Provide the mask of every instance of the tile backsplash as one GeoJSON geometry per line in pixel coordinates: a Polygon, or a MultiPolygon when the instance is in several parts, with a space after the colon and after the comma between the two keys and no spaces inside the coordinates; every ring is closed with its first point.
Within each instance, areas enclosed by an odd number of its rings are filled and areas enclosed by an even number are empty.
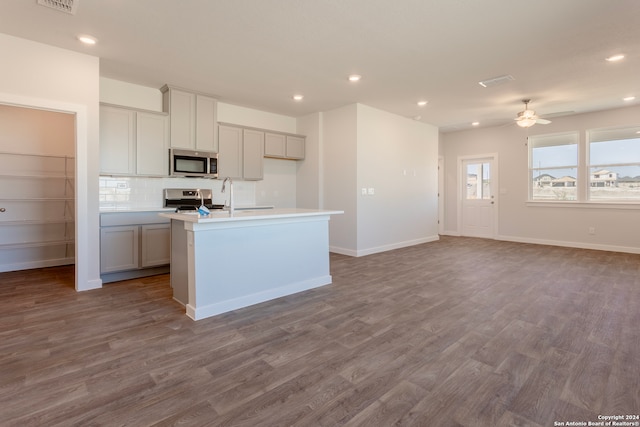
{"type": "MultiPolygon", "coordinates": [[[[163,190],[167,188],[194,188],[211,189],[213,193],[213,204],[224,204],[228,199],[228,191],[221,194],[222,180],[216,180],[196,178],[157,178],[135,177],[121,177],[101,176],[99,180],[99,206],[101,210],[122,210],[151,209],[162,208],[164,199],[163,190]]],[[[234,199],[237,206],[251,206],[256,204],[255,195],[256,191],[255,182],[238,180],[233,182],[234,188],[234,199]]]]}

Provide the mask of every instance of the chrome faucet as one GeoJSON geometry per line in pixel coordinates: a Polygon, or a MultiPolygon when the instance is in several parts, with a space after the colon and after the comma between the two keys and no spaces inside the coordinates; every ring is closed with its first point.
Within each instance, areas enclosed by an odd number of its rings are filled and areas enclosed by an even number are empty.
{"type": "Polygon", "coordinates": [[[231,178],[230,177],[226,177],[223,182],[221,192],[225,193],[226,182],[229,181],[229,209],[230,214],[233,214],[234,210],[234,206],[233,187],[233,182],[231,178]]]}

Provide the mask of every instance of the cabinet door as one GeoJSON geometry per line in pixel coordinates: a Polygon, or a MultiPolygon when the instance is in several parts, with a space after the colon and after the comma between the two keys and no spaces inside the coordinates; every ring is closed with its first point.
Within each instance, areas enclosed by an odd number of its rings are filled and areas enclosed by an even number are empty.
{"type": "Polygon", "coordinates": [[[170,145],[172,148],[195,149],[195,142],[196,98],[194,94],[174,89],[167,91],[169,98],[170,128],[170,145]]]}
{"type": "Polygon", "coordinates": [[[265,156],[268,157],[284,158],[286,154],[286,140],[285,135],[279,134],[265,133],[265,156]]]}
{"type": "Polygon", "coordinates": [[[264,144],[265,136],[264,132],[254,130],[244,129],[243,134],[243,178],[247,180],[263,180],[264,144]]]}
{"type": "Polygon", "coordinates": [[[99,142],[100,150],[100,170],[102,174],[123,174],[130,175],[135,173],[136,160],[135,155],[135,111],[108,106],[100,106],[100,138],[99,142]]]}
{"type": "Polygon", "coordinates": [[[101,253],[101,273],[106,273],[137,269],[139,264],[138,262],[139,246],[139,226],[119,226],[117,227],[105,227],[101,228],[101,239],[100,243],[101,253]]]}
{"type": "Polygon", "coordinates": [[[286,153],[285,148],[286,140],[284,135],[279,134],[275,133],[271,133],[265,132],[264,137],[264,153],[265,157],[273,157],[284,158],[286,153]]]}
{"type": "Polygon", "coordinates": [[[196,95],[196,132],[195,149],[197,150],[218,152],[218,147],[215,128],[217,117],[216,111],[217,105],[216,99],[201,95],[196,95]]]}
{"type": "Polygon", "coordinates": [[[170,264],[170,224],[155,224],[151,225],[141,225],[141,267],[150,267],[170,264]]]}
{"type": "Polygon", "coordinates": [[[136,171],[138,175],[164,176],[168,175],[168,133],[169,127],[168,116],[165,115],[141,112],[137,112],[136,129],[136,154],[137,164],[136,171]]]}
{"type": "Polygon", "coordinates": [[[286,157],[292,159],[305,159],[305,139],[301,137],[287,136],[286,139],[286,157]]]}
{"type": "Polygon", "coordinates": [[[218,175],[220,179],[228,177],[241,179],[243,176],[243,158],[242,141],[243,133],[241,128],[221,125],[218,128],[218,142],[219,146],[218,159],[218,175]]]}

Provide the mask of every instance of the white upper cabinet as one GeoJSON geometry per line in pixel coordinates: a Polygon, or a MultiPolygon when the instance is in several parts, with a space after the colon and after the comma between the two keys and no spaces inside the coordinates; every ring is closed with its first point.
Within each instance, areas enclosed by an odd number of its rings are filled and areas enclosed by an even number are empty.
{"type": "Polygon", "coordinates": [[[166,176],[168,172],[168,155],[169,121],[167,114],[147,111],[142,111],[110,105],[100,105],[100,173],[106,175],[125,175],[166,176]]]}
{"type": "Polygon", "coordinates": [[[268,157],[288,159],[299,160],[304,159],[305,155],[305,138],[301,136],[290,135],[275,133],[265,132],[265,149],[264,156],[268,157]]]}
{"type": "Polygon", "coordinates": [[[287,135],[286,140],[286,158],[293,159],[305,159],[305,138],[296,136],[287,135]]]}
{"type": "Polygon", "coordinates": [[[135,132],[135,125],[136,115],[135,111],[127,109],[108,106],[100,106],[100,139],[99,143],[100,151],[100,171],[104,174],[135,174],[136,159],[135,132]]]}
{"type": "Polygon", "coordinates": [[[168,174],[168,153],[169,121],[168,116],[145,112],[136,112],[136,174],[140,175],[163,176],[168,174]]]}
{"type": "Polygon", "coordinates": [[[175,88],[166,85],[161,88],[163,95],[163,110],[170,115],[170,146],[174,148],[218,152],[218,144],[216,132],[217,112],[217,100],[209,96],[175,88]]]}
{"type": "Polygon", "coordinates": [[[264,160],[264,140],[265,136],[264,132],[250,129],[243,129],[243,178],[246,180],[262,180],[264,176],[263,170],[264,160]]]}
{"type": "Polygon", "coordinates": [[[264,132],[259,130],[249,129],[227,125],[219,125],[219,144],[218,163],[219,179],[223,179],[229,177],[237,179],[252,180],[263,180],[264,132]]]}
{"type": "Polygon", "coordinates": [[[240,179],[243,177],[243,169],[242,146],[243,134],[241,128],[224,125],[218,125],[219,132],[218,139],[219,143],[218,164],[218,176],[220,180],[227,177],[240,179]]]}
{"type": "Polygon", "coordinates": [[[286,136],[283,134],[277,134],[273,133],[265,132],[265,156],[268,157],[284,158],[286,155],[286,136]]]}

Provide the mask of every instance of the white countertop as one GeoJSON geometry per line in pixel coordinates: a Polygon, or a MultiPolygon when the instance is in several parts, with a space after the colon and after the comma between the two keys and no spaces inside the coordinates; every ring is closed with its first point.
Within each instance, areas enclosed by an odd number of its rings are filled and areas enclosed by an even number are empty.
{"type": "Polygon", "coordinates": [[[160,213],[159,216],[198,224],[219,222],[242,221],[268,219],[293,218],[296,217],[329,215],[338,214],[343,214],[343,211],[302,209],[292,208],[283,208],[279,209],[236,210],[232,215],[227,211],[214,211],[206,216],[202,216],[196,213],[160,213]]]}
{"type": "MultiPolygon", "coordinates": [[[[120,213],[143,212],[164,212],[171,213],[175,212],[175,208],[151,207],[119,207],[117,208],[100,208],[99,211],[101,213],[120,213]]],[[[244,205],[236,207],[236,210],[269,209],[273,209],[274,207],[269,205],[259,206],[253,206],[244,205]]]]}

